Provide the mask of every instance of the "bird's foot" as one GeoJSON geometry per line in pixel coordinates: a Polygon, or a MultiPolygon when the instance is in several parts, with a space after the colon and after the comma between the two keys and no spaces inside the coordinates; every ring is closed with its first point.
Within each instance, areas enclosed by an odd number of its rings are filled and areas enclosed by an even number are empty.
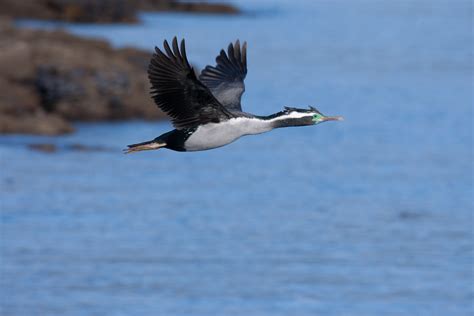
{"type": "Polygon", "coordinates": [[[164,143],[160,143],[152,141],[152,142],[141,143],[139,144],[128,145],[128,148],[124,149],[123,150],[124,154],[134,153],[135,152],[149,150],[156,150],[160,148],[164,147],[168,144],[164,143]]]}

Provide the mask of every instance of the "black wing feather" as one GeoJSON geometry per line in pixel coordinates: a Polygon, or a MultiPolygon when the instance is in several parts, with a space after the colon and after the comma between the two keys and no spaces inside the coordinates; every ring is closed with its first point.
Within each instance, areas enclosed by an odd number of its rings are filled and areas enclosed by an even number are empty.
{"type": "Polygon", "coordinates": [[[180,50],[175,36],[172,42],[172,48],[165,39],[164,44],[164,52],[155,46],[155,53],[150,62],[148,70],[148,76],[152,86],[151,91],[154,100],[158,107],[171,117],[172,122],[176,129],[182,129],[212,122],[219,122],[234,117],[212,94],[206,86],[197,79],[193,69],[190,65],[187,59],[184,39],[181,41],[180,50]]]}
{"type": "Polygon", "coordinates": [[[247,63],[246,52],[247,44],[244,42],[241,49],[239,40],[237,40],[235,44],[229,44],[227,51],[227,53],[222,49],[216,59],[217,66],[206,66],[199,78],[211,91],[218,101],[224,106],[230,110],[241,111],[241,97],[245,90],[244,80],[247,73],[247,63]]]}

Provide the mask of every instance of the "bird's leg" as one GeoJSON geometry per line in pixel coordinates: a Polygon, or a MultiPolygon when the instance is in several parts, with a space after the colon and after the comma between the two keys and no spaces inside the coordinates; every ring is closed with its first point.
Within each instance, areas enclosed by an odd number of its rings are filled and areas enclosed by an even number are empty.
{"type": "Polygon", "coordinates": [[[138,144],[128,145],[128,148],[127,148],[123,150],[125,154],[148,150],[155,150],[166,146],[167,144],[163,142],[160,143],[155,141],[151,141],[149,142],[140,143],[138,144]]]}

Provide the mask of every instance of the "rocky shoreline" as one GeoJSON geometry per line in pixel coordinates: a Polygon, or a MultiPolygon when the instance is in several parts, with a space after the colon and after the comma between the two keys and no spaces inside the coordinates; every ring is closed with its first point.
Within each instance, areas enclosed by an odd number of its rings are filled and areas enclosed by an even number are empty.
{"type": "Polygon", "coordinates": [[[186,2],[173,0],[62,0],[36,0],[32,1],[4,0],[0,0],[0,15],[21,18],[53,20],[84,23],[104,23],[123,22],[130,23],[137,22],[137,12],[142,11],[170,11],[219,14],[236,14],[240,13],[236,7],[229,4],[219,3],[211,3],[191,1],[186,2]]]}
{"type": "Polygon", "coordinates": [[[50,31],[15,28],[10,22],[3,20],[0,24],[0,47],[2,51],[0,55],[0,133],[20,133],[56,135],[73,131],[72,121],[87,121],[116,120],[137,118],[146,119],[158,119],[163,117],[149,96],[149,86],[146,70],[151,53],[130,48],[114,49],[106,41],[80,38],[62,31],[50,31]]]}
{"type": "MultiPolygon", "coordinates": [[[[114,0],[94,1],[71,0],[29,1],[20,1],[0,0],[0,8],[4,3],[3,12],[10,4],[10,17],[0,17],[0,118],[0,134],[13,133],[48,135],[57,135],[73,132],[73,121],[103,121],[133,119],[147,119],[152,120],[164,118],[164,114],[158,110],[149,95],[149,85],[146,69],[152,53],[132,48],[113,49],[105,40],[86,39],[61,31],[35,30],[15,27],[12,17],[22,17],[56,19],[64,17],[72,21],[84,21],[104,22],[109,20],[97,20],[94,13],[101,10],[88,12],[90,19],[76,19],[68,15],[54,16],[39,10],[34,14],[30,12],[37,5],[49,6],[49,10],[55,7],[57,12],[70,12],[66,5],[93,5],[102,4],[106,8],[109,3],[122,4],[122,8],[137,8],[170,10],[186,4],[178,4],[174,1],[151,0],[131,1],[114,0]],[[12,13],[12,4],[21,7],[23,11],[12,13]],[[59,3],[67,7],[60,10],[54,5],[59,3]]],[[[123,21],[129,19],[120,14],[104,14],[114,21],[123,21]]],[[[189,7],[181,7],[182,10],[195,10],[197,2],[189,7]]],[[[211,5],[215,9],[217,4],[211,5]]]]}

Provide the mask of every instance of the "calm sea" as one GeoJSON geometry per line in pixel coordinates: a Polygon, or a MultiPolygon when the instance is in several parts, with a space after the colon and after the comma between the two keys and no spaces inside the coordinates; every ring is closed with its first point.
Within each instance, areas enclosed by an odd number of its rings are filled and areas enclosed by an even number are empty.
{"type": "MultiPolygon", "coordinates": [[[[286,105],[303,107],[312,104],[328,115],[343,115],[347,120],[313,127],[281,129],[267,134],[243,138],[228,146],[207,152],[179,153],[164,150],[124,156],[120,150],[127,144],[151,139],[170,129],[170,123],[131,122],[121,123],[79,124],[77,134],[53,138],[29,136],[1,136],[0,311],[2,315],[450,315],[473,315],[473,96],[472,3],[468,1],[237,1],[247,14],[239,16],[168,14],[142,14],[142,25],[60,25],[79,35],[107,38],[117,47],[130,45],[150,50],[175,35],[186,38],[188,57],[199,67],[213,62],[218,50],[237,38],[249,41],[247,89],[243,99],[244,109],[255,114],[271,114],[286,105]],[[49,142],[59,145],[59,152],[50,154],[28,150],[26,143],[49,142]],[[78,152],[63,149],[74,143],[107,147],[108,151],[78,152]]],[[[57,24],[25,22],[29,26],[52,28],[57,24]]]]}

